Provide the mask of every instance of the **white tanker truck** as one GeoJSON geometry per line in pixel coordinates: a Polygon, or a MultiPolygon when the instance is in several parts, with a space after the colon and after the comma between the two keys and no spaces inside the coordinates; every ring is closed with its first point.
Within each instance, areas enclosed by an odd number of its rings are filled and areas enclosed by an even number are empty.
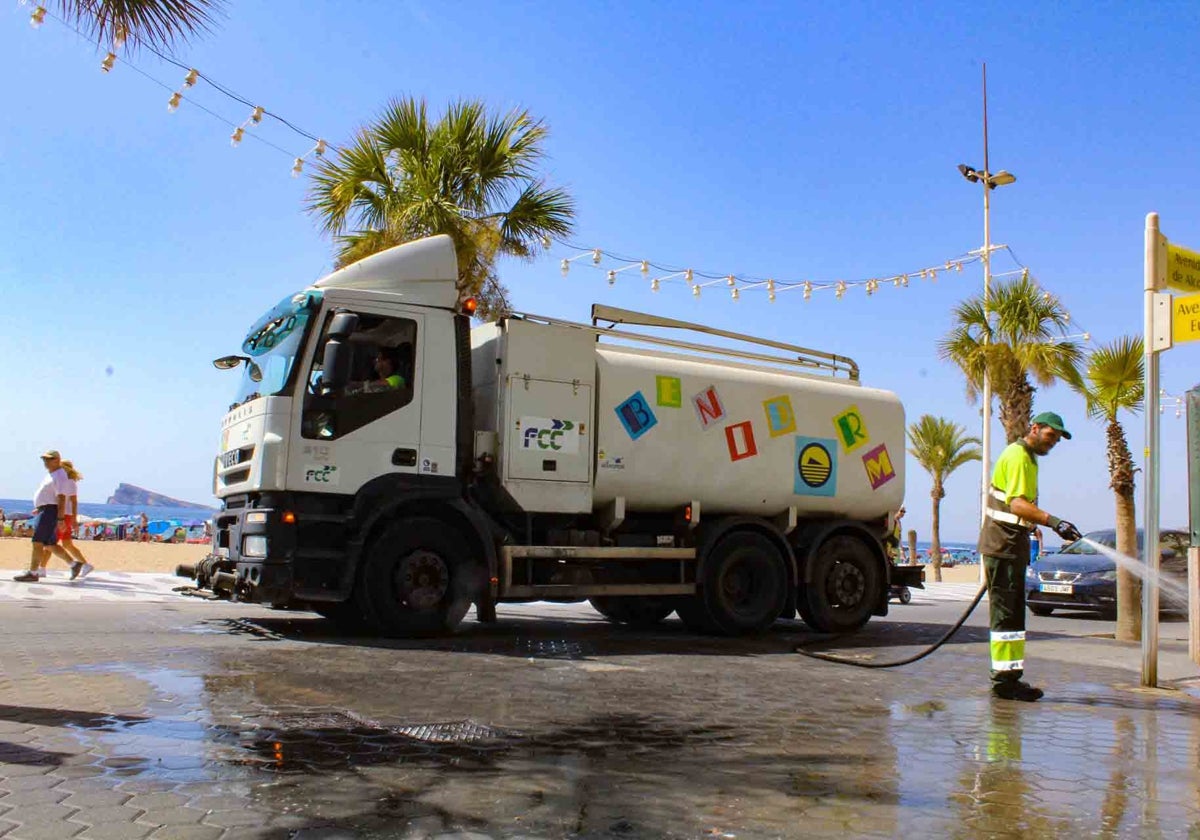
{"type": "Polygon", "coordinates": [[[474,603],[479,620],[494,620],[497,602],[586,599],[611,621],[648,626],[675,612],[691,630],[729,635],[756,632],[796,613],[820,631],[849,631],[886,612],[889,585],[921,586],[921,569],[890,566],[882,544],[904,495],[904,410],[895,394],[861,386],[856,363],[846,357],[660,317],[595,305],[591,325],[525,314],[470,328],[471,302],[459,303],[455,252],[448,237],[438,236],[389,249],[331,274],[269,310],[249,331],[240,354],[216,360],[218,368],[243,368],[236,400],[223,420],[213,482],[223,507],[215,519],[212,553],[196,566],[179,570],[205,588],[232,599],[314,610],[338,622],[390,635],[426,635],[452,630],[474,603]]]}

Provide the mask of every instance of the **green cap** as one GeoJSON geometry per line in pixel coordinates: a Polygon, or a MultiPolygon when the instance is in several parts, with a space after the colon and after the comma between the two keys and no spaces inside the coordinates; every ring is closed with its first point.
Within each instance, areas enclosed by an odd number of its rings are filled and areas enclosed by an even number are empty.
{"type": "Polygon", "coordinates": [[[1048,426],[1060,432],[1062,437],[1069,440],[1072,437],[1070,433],[1065,427],[1061,416],[1056,413],[1050,412],[1043,412],[1032,418],[1032,424],[1048,426]]]}

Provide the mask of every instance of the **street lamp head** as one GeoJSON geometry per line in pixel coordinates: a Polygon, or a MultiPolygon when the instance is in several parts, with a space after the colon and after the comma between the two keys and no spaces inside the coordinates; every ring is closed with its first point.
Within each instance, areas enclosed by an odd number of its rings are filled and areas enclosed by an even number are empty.
{"type": "Polygon", "coordinates": [[[987,178],[988,187],[992,189],[998,186],[1011,184],[1016,181],[1016,176],[1006,170],[1002,170],[990,176],[987,178]]]}
{"type": "Polygon", "coordinates": [[[965,164],[959,164],[957,168],[963,176],[964,178],[973,183],[977,183],[980,179],[980,175],[977,170],[965,164]]]}

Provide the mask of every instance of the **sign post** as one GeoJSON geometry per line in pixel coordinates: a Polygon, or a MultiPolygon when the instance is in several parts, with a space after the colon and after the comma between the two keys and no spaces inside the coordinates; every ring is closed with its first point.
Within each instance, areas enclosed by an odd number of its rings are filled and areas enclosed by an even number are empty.
{"type": "MultiPolygon", "coordinates": [[[[1143,545],[1144,561],[1149,573],[1143,584],[1142,686],[1157,686],[1159,587],[1160,560],[1159,539],[1160,413],[1159,354],[1176,344],[1200,340],[1200,254],[1169,242],[1160,232],[1158,213],[1149,213],[1146,218],[1144,276],[1144,330],[1146,419],[1145,424],[1145,468],[1143,545]],[[1167,287],[1189,293],[1178,297],[1162,292],[1167,287]]],[[[1200,465],[1200,431],[1196,427],[1200,420],[1200,390],[1194,389],[1188,393],[1189,488],[1191,525],[1191,545],[1189,553],[1189,655],[1200,665],[1200,567],[1200,465]]]]}
{"type": "Polygon", "coordinates": [[[1160,556],[1158,551],[1159,423],[1159,352],[1169,348],[1157,346],[1161,340],[1161,319],[1156,317],[1159,293],[1164,283],[1169,260],[1165,238],[1159,233],[1159,218],[1157,213],[1149,213],[1146,218],[1144,262],[1144,389],[1146,402],[1145,431],[1145,455],[1143,548],[1144,561],[1150,573],[1143,583],[1142,669],[1141,685],[1156,688],[1158,656],[1158,574],[1160,556]]]}

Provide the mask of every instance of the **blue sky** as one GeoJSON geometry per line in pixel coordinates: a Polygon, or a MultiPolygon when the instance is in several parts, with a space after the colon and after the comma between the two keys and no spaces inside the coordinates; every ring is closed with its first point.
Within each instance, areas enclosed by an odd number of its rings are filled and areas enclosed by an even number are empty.
{"type": "MultiPolygon", "coordinates": [[[[336,145],[396,95],[424,95],[436,109],[454,97],[482,97],[495,108],[528,107],[552,127],[547,174],[578,200],[577,242],[661,263],[793,280],[861,279],[915,270],[981,247],[982,200],[954,169],[960,161],[981,167],[980,61],[988,62],[992,170],[1010,169],[1020,180],[992,194],[993,242],[1009,244],[1045,287],[1065,301],[1077,325],[1102,341],[1140,330],[1144,214],[1157,210],[1168,237],[1200,250],[1200,206],[1194,182],[1200,9],[1193,4],[1060,3],[1014,10],[1013,5],[720,3],[427,3],[409,2],[273,4],[231,3],[219,29],[179,51],[179,57],[242,95],[336,145]]],[[[331,245],[302,211],[305,182],[288,177],[293,158],[312,144],[274,123],[260,133],[288,154],[249,138],[233,150],[228,126],[198,109],[199,104],[240,123],[250,110],[201,85],[174,115],[165,103],[183,72],[143,53],[134,65],[171,87],[165,90],[124,64],[103,75],[97,50],[53,20],[36,31],[27,26],[29,7],[11,6],[0,18],[0,66],[7,81],[0,145],[5,187],[0,213],[0,349],[8,366],[9,397],[1,402],[0,497],[30,495],[41,474],[36,454],[50,445],[73,457],[85,474],[81,498],[101,502],[121,480],[194,501],[207,501],[220,417],[229,403],[235,376],[212,369],[210,359],[233,351],[258,312],[329,270],[331,245]]],[[[781,295],[774,305],[749,292],[736,304],[718,287],[696,300],[677,286],[653,295],[634,270],[612,287],[584,262],[562,279],[557,248],[548,258],[502,267],[518,309],[585,320],[592,300],[711,323],[851,356],[860,364],[864,383],[898,392],[910,417],[938,413],[977,431],[980,406],[967,403],[961,377],[934,352],[955,302],[982,290],[980,267],[876,294],[781,295]]],[[[1086,419],[1080,399],[1057,386],[1038,393],[1037,408],[1058,410],[1075,433],[1042,464],[1042,501],[1049,510],[1088,529],[1111,526],[1114,517],[1101,425],[1086,419]]],[[[1183,524],[1187,517],[1184,425],[1169,408],[1163,419],[1163,523],[1183,524]]],[[[952,476],[942,508],[943,539],[972,540],[976,532],[978,468],[970,465],[952,476]]],[[[1163,356],[1163,385],[1176,394],[1196,384],[1200,344],[1163,356]]],[[[911,462],[906,496],[910,523],[926,539],[930,520],[929,479],[911,462]]],[[[1134,453],[1143,450],[1142,417],[1123,417],[1134,453]]],[[[1015,267],[998,254],[996,272],[1015,267]]]]}

